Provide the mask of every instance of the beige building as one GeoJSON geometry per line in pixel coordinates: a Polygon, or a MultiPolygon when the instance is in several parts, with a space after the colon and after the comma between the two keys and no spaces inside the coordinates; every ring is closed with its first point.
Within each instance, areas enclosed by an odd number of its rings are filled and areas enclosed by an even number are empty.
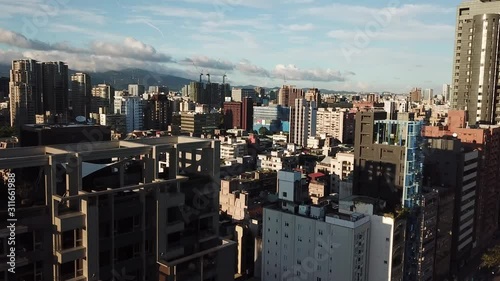
{"type": "Polygon", "coordinates": [[[500,26],[500,1],[496,0],[490,1],[470,0],[462,3],[458,8],[457,14],[456,35],[453,59],[454,63],[452,81],[453,82],[451,104],[454,109],[468,110],[468,124],[474,124],[481,122],[496,124],[500,122],[500,109],[499,98],[500,86],[497,78],[500,73],[498,66],[499,62],[499,53],[498,45],[500,41],[498,30],[500,26]]]}
{"type": "Polygon", "coordinates": [[[10,73],[10,105],[11,127],[20,126],[24,124],[33,124],[36,120],[36,114],[43,114],[43,107],[41,94],[42,90],[42,73],[41,66],[36,60],[17,60],[12,62],[12,67],[10,73]]]}
{"type": "Polygon", "coordinates": [[[347,181],[354,169],[354,153],[347,153],[341,152],[332,157],[328,156],[320,162],[318,162],[315,168],[315,172],[321,172],[326,174],[330,176],[331,187],[330,190],[337,193],[340,191],[341,181],[347,181]]]}
{"type": "MultiPolygon", "coordinates": [[[[165,138],[71,144],[48,147],[38,147],[0,150],[0,169],[7,169],[16,173],[16,191],[19,196],[19,205],[16,209],[16,271],[18,280],[52,280],[56,281],[95,280],[115,280],[120,277],[129,280],[233,280],[235,247],[234,243],[219,238],[219,145],[219,141],[182,137],[165,138]],[[158,162],[168,158],[164,172],[160,174],[158,162]]],[[[6,249],[9,230],[3,224],[0,234],[1,249],[6,249]]],[[[1,263],[0,274],[2,280],[7,280],[8,263],[1,263]]],[[[5,209],[0,211],[3,217],[7,215],[5,209]]],[[[5,197],[1,204],[7,204],[5,197]]]]}
{"type": "Polygon", "coordinates": [[[349,138],[349,134],[348,130],[353,124],[348,120],[349,114],[347,111],[339,109],[331,108],[319,108],[317,112],[317,118],[316,133],[319,135],[325,135],[333,137],[343,143],[349,138]]]}

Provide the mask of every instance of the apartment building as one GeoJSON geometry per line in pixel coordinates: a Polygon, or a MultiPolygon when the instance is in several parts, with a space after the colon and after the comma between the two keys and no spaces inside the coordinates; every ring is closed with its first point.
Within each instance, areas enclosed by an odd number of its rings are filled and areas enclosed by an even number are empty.
{"type": "Polygon", "coordinates": [[[313,280],[368,280],[368,267],[370,240],[370,217],[359,213],[345,214],[331,210],[328,205],[306,205],[300,202],[305,198],[300,190],[301,180],[301,174],[296,172],[279,171],[278,176],[278,184],[280,201],[276,206],[264,208],[263,222],[262,275],[262,280],[290,280],[294,279],[313,280]]]}
{"type": "Polygon", "coordinates": [[[91,97],[92,93],[91,78],[89,74],[85,73],[76,73],[71,76],[71,94],[69,98],[73,121],[75,117],[80,116],[88,117],[91,110],[91,97]]]}
{"type": "Polygon", "coordinates": [[[307,101],[303,98],[294,100],[294,105],[290,109],[290,142],[303,146],[307,146],[307,139],[312,136],[316,136],[317,118],[317,107],[316,102],[312,101],[307,101]]]}
{"type": "MultiPolygon", "coordinates": [[[[127,141],[91,142],[17,149],[4,149],[0,151],[0,170],[16,173],[16,238],[16,279],[8,275],[5,257],[9,232],[5,225],[7,213],[5,209],[1,211],[2,223],[0,233],[1,252],[0,276],[4,280],[115,280],[119,278],[132,278],[136,280],[232,280],[234,276],[234,262],[235,246],[233,242],[220,239],[218,234],[219,210],[218,194],[219,186],[219,142],[185,137],[168,137],[127,141]],[[163,159],[168,159],[160,173],[159,161],[163,159]]],[[[3,204],[8,204],[4,195],[3,204]]]]}
{"type": "Polygon", "coordinates": [[[333,137],[342,143],[352,143],[354,138],[354,124],[355,114],[347,111],[333,108],[319,108],[317,112],[317,117],[316,134],[321,135],[325,135],[333,137]]]}
{"type": "Polygon", "coordinates": [[[336,193],[340,192],[340,185],[342,181],[345,181],[352,177],[354,172],[354,153],[344,152],[339,152],[333,157],[329,156],[325,157],[322,161],[317,163],[315,167],[315,171],[316,173],[320,172],[325,174],[329,177],[330,187],[330,191],[336,193]]]}

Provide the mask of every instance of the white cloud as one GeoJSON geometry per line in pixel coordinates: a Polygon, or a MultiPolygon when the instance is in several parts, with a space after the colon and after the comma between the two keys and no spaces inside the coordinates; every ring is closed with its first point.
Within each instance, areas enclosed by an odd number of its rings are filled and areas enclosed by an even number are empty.
{"type": "Polygon", "coordinates": [[[189,66],[193,65],[196,67],[203,68],[207,68],[223,70],[233,70],[235,66],[234,64],[228,61],[222,60],[217,60],[210,58],[206,56],[195,56],[190,58],[186,58],[180,61],[181,64],[189,65],[189,66]]]}
{"type": "Polygon", "coordinates": [[[185,8],[170,6],[159,6],[155,5],[153,6],[137,6],[132,9],[142,11],[157,15],[164,17],[189,18],[199,20],[215,20],[219,19],[223,17],[222,11],[207,11],[195,9],[185,8]]]}
{"type": "Polygon", "coordinates": [[[355,75],[354,72],[348,71],[343,74],[339,71],[328,69],[322,69],[318,68],[314,69],[301,69],[294,65],[290,64],[286,65],[280,64],[276,65],[274,69],[270,71],[258,66],[252,64],[247,60],[242,60],[236,67],[237,70],[244,74],[252,76],[267,77],[278,79],[285,79],[291,81],[307,81],[330,82],[342,82],[346,80],[348,75],[349,76],[355,75]]]}
{"type": "Polygon", "coordinates": [[[294,32],[301,31],[309,31],[314,29],[315,27],[312,23],[308,23],[306,24],[298,24],[284,25],[280,25],[281,29],[285,31],[290,31],[294,32]]]}
{"type": "Polygon", "coordinates": [[[101,41],[96,41],[91,44],[91,50],[96,54],[101,55],[105,55],[117,57],[123,57],[135,59],[148,61],[165,62],[169,62],[172,60],[171,56],[161,53],[157,52],[155,48],[140,41],[134,38],[128,37],[119,43],[109,43],[101,41]]]}

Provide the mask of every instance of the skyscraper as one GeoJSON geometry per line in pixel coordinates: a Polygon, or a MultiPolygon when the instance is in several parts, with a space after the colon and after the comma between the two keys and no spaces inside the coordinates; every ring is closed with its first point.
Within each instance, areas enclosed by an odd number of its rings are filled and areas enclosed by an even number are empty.
{"type": "Polygon", "coordinates": [[[42,95],[42,71],[41,66],[36,60],[16,60],[12,62],[12,67],[10,73],[10,81],[9,85],[10,91],[10,104],[11,126],[19,127],[20,126],[27,123],[35,123],[36,114],[40,114],[43,112],[42,95]]]}
{"type": "Polygon", "coordinates": [[[308,137],[316,135],[317,109],[316,102],[312,101],[307,101],[303,98],[296,98],[295,101],[295,105],[290,108],[290,139],[291,143],[294,143],[299,145],[306,146],[308,137]]]}
{"type": "Polygon", "coordinates": [[[68,75],[68,66],[63,62],[44,62],[42,65],[42,75],[43,83],[42,92],[44,113],[48,113],[52,116],[57,116],[57,120],[64,122],[67,118],[68,106],[68,92],[69,88],[68,75]]]}
{"type": "Polygon", "coordinates": [[[500,123],[500,104],[497,104],[499,99],[499,85],[497,77],[500,72],[498,66],[499,62],[499,35],[498,30],[500,26],[500,1],[496,0],[492,1],[475,0],[463,2],[458,8],[455,47],[454,52],[453,83],[451,104],[454,109],[467,110],[468,124],[475,124],[479,122],[500,123]]]}
{"type": "Polygon", "coordinates": [[[144,115],[144,129],[167,130],[172,121],[172,117],[173,113],[171,103],[172,101],[168,99],[168,96],[164,94],[154,94],[146,103],[144,115]]]}
{"type": "Polygon", "coordinates": [[[303,90],[290,85],[283,85],[281,89],[279,90],[278,99],[278,104],[285,107],[293,106],[295,102],[296,99],[305,97],[305,94],[303,90]]]}
{"type": "Polygon", "coordinates": [[[91,110],[90,105],[91,107],[91,97],[92,91],[90,75],[83,73],[76,73],[71,76],[71,91],[70,102],[72,109],[72,117],[83,116],[87,117],[91,110]]]}
{"type": "Polygon", "coordinates": [[[134,84],[129,84],[128,87],[129,95],[132,96],[142,96],[145,92],[145,87],[144,85],[134,84]]]}

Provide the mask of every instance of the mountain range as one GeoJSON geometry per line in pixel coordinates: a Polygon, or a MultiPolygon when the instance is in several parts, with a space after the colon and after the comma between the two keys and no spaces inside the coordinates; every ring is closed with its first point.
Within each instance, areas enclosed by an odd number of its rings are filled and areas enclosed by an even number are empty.
{"type": "MultiPolygon", "coordinates": [[[[139,83],[145,85],[146,87],[152,85],[163,85],[168,86],[170,90],[179,91],[184,86],[195,80],[176,76],[158,73],[140,69],[126,69],[119,71],[113,71],[90,73],[91,79],[91,83],[94,85],[102,83],[107,83],[113,86],[117,90],[125,89],[128,88],[128,84],[134,84],[139,83]]],[[[0,65],[0,77],[9,77],[11,65],[0,65]]],[[[339,91],[324,89],[320,89],[321,93],[327,94],[331,93],[340,94],[356,94],[356,92],[344,91],[339,91]]],[[[252,88],[257,86],[251,85],[241,85],[233,87],[246,88],[252,88]]],[[[280,87],[274,87],[272,88],[264,88],[267,90],[278,90],[280,87]]],[[[73,70],[69,70],[70,75],[81,71],[73,70]]]]}

